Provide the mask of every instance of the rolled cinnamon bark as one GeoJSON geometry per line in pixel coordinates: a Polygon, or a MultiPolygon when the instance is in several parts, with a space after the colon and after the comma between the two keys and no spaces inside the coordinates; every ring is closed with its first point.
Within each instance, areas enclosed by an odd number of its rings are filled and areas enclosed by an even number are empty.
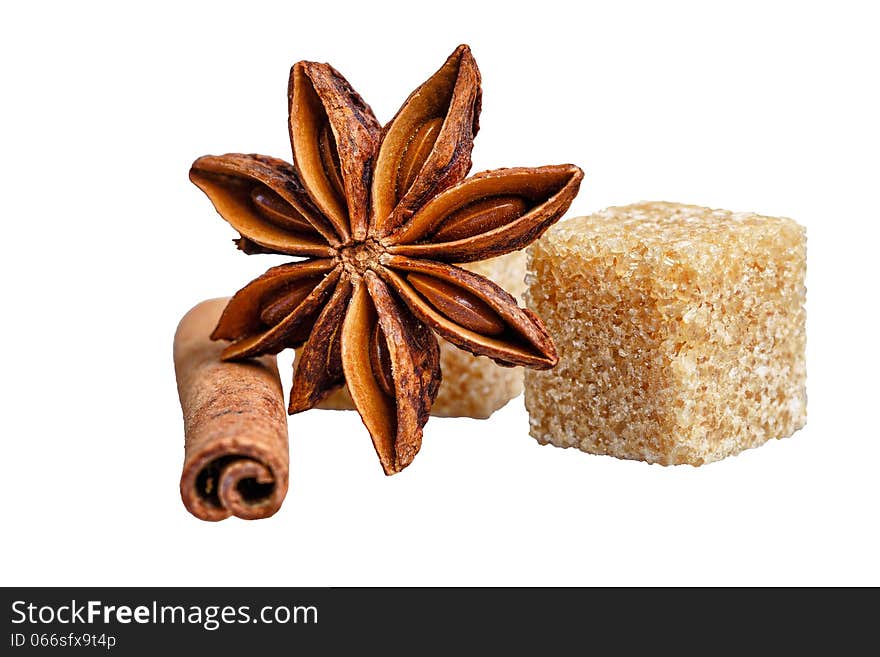
{"type": "Polygon", "coordinates": [[[228,299],[222,298],[202,302],[189,311],[180,322],[174,338],[174,359],[179,395],[184,418],[185,458],[180,485],[182,500],[192,514],[204,520],[215,521],[234,515],[241,518],[253,519],[271,516],[280,508],[288,488],[289,463],[286,409],[275,357],[267,356],[242,362],[220,362],[220,354],[226,343],[211,341],[209,337],[228,299]]]}

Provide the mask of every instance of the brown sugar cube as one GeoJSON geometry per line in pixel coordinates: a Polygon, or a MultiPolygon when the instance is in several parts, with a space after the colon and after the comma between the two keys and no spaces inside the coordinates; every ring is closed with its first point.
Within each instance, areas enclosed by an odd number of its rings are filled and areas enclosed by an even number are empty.
{"type": "Polygon", "coordinates": [[[652,463],[702,465],[792,434],[806,422],[805,309],[806,236],[804,228],[789,219],[660,202],[609,208],[591,216],[574,218],[551,229],[529,252],[526,305],[543,318],[555,340],[561,359],[552,371],[525,373],[525,398],[532,436],[542,443],[652,463]]]}
{"type": "MultiPolygon", "coordinates": [[[[442,380],[431,414],[436,416],[486,418],[522,392],[523,382],[522,368],[509,368],[499,366],[486,357],[477,357],[458,348],[438,337],[440,348],[440,361],[442,380]]],[[[460,266],[492,279],[518,299],[522,298],[525,287],[524,281],[526,254],[520,250],[503,256],[460,266]]],[[[333,392],[320,404],[319,408],[342,410],[352,409],[353,405],[347,389],[343,387],[333,392]]]]}

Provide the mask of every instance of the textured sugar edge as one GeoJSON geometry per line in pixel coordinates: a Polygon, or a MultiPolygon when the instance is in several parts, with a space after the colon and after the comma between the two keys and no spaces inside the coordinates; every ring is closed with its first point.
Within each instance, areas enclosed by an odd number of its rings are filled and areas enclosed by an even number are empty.
{"type": "MultiPolygon", "coordinates": [[[[648,214],[680,213],[686,224],[685,236],[690,236],[689,213],[698,219],[717,216],[727,222],[719,232],[727,231],[741,242],[744,236],[761,242],[774,233],[780,240],[770,239],[766,251],[760,254],[769,258],[765,264],[771,267],[781,262],[771,259],[787,252],[795,277],[789,284],[799,304],[794,312],[782,315],[782,327],[796,322],[792,335],[781,349],[789,348],[791,359],[774,361],[771,365],[794,367],[791,376],[790,418],[769,432],[747,435],[741,431],[727,436],[710,448],[708,441],[688,434],[688,426],[676,425],[678,432],[686,435],[673,437],[674,445],[666,441],[665,449],[651,449],[651,436],[636,445],[617,436],[610,441],[600,441],[597,435],[580,435],[574,430],[562,431],[552,423],[556,418],[551,411],[545,410],[546,402],[541,396],[547,386],[541,381],[558,375],[553,372],[526,372],[525,404],[530,414],[530,434],[541,444],[551,444],[561,447],[575,447],[587,452],[663,464],[684,464],[699,465],[715,461],[761,445],[770,440],[789,437],[806,424],[805,297],[806,236],[803,227],[789,219],[761,216],[748,213],[734,213],[691,206],[643,203],[621,208],[612,208],[592,216],[615,221],[630,212],[648,214]],[[754,225],[762,224],[758,230],[737,232],[737,222],[754,225]]],[[[535,260],[560,258],[585,249],[574,221],[590,222],[591,217],[568,221],[555,228],[528,251],[527,282],[527,305],[545,317],[552,331],[558,319],[546,305],[543,307],[535,260]]],[[[625,265],[627,250],[644,244],[617,242],[620,235],[612,234],[607,244],[590,244],[592,264],[608,255],[602,248],[617,249],[625,265]]],[[[597,226],[586,225],[599,243],[604,237],[600,220],[597,226]]],[[[756,403],[753,408],[756,418],[766,410],[766,404],[756,403]]],[[[567,347],[567,340],[556,340],[562,351],[567,347]]],[[[696,346],[713,346],[711,340],[696,346]]],[[[782,311],[791,309],[780,302],[782,311]]],[[[725,314],[721,313],[715,319],[725,319],[725,314]]],[[[651,253],[640,256],[650,260],[651,253]]]]}
{"type": "Polygon", "coordinates": [[[568,444],[555,440],[552,435],[539,433],[531,423],[529,435],[535,439],[540,445],[545,446],[549,445],[557,448],[572,449],[581,452],[599,456],[607,456],[622,460],[628,460],[645,462],[652,465],[671,466],[689,465],[693,467],[698,467],[741,455],[745,451],[757,448],[773,440],[783,440],[791,437],[806,425],[806,410],[800,421],[795,423],[792,429],[784,435],[766,437],[748,444],[728,453],[718,453],[701,458],[685,448],[681,451],[679,459],[663,453],[647,450],[643,452],[626,451],[609,449],[604,450],[585,440],[577,444],[568,444]]]}

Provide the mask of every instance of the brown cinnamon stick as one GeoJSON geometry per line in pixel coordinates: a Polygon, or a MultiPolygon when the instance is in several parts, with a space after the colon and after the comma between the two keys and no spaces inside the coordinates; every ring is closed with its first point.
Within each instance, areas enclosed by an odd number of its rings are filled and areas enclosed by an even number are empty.
{"type": "Polygon", "coordinates": [[[185,506],[192,514],[204,520],[217,521],[233,515],[247,520],[272,516],[280,507],[288,488],[289,461],[286,411],[275,356],[266,356],[241,362],[221,362],[220,354],[226,343],[212,341],[209,337],[228,299],[222,298],[202,302],[189,311],[180,322],[174,338],[174,359],[179,395],[184,418],[185,458],[180,485],[181,495],[185,506]]]}

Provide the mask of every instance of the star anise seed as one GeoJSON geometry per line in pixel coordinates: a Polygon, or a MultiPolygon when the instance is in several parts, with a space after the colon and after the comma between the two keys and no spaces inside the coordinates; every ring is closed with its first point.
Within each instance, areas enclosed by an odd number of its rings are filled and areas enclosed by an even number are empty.
{"type": "Polygon", "coordinates": [[[454,265],[501,255],[527,246],[563,215],[576,194],[583,175],[579,167],[568,165],[490,170],[466,179],[481,104],[480,73],[468,47],[461,45],[432,77],[415,90],[384,129],[343,76],[328,64],[301,61],[292,67],[289,85],[289,128],[294,165],[267,156],[238,154],[200,157],[193,165],[189,177],[209,197],[218,212],[242,235],[235,243],[244,253],[282,253],[305,260],[273,267],[232,296],[211,337],[232,341],[221,357],[230,361],[300,347],[290,397],[290,414],[313,407],[332,390],[346,383],[387,475],[399,472],[415,458],[441,378],[436,333],[459,347],[509,366],[551,368],[558,360],[553,343],[541,321],[490,280],[454,265]]]}

